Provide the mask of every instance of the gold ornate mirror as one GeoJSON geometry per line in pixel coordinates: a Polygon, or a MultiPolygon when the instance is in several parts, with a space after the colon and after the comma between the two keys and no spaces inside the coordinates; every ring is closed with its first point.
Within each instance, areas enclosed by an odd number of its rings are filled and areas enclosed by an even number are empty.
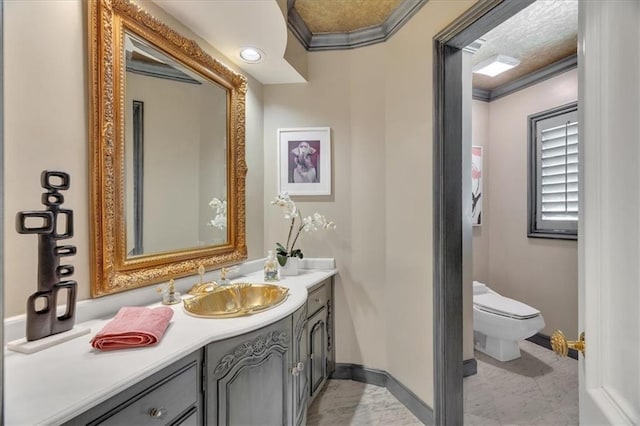
{"type": "Polygon", "coordinates": [[[245,175],[244,140],[246,79],[211,57],[193,41],[185,38],[127,0],[91,0],[89,7],[90,96],[90,130],[91,216],[93,256],[92,293],[94,297],[130,289],[195,272],[199,265],[211,268],[239,262],[247,258],[245,231],[245,175]]]}

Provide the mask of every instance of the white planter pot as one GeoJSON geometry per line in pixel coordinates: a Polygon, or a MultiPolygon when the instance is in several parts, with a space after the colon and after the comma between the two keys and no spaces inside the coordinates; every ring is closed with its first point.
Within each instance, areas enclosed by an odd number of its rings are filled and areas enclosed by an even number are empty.
{"type": "Polygon", "coordinates": [[[284,267],[280,265],[280,275],[283,276],[293,276],[298,275],[299,263],[299,258],[295,257],[289,257],[284,267]]]}

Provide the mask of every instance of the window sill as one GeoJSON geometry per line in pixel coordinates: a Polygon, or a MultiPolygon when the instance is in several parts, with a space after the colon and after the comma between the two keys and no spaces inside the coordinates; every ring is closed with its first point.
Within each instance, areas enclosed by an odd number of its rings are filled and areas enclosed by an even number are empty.
{"type": "Polygon", "coordinates": [[[569,240],[578,240],[578,235],[573,233],[557,232],[549,231],[538,230],[534,231],[528,231],[528,237],[531,238],[554,239],[569,240]]]}

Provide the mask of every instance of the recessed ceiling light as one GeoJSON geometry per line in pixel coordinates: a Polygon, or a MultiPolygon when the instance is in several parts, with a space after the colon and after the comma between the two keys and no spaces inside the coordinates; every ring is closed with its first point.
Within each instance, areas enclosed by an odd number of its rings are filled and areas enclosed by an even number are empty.
{"type": "Polygon", "coordinates": [[[264,58],[264,53],[259,49],[252,47],[246,47],[241,49],[240,54],[240,58],[244,61],[248,63],[257,63],[261,62],[264,58]]]}
{"type": "Polygon", "coordinates": [[[495,55],[477,64],[473,68],[473,73],[477,73],[493,77],[508,70],[513,68],[518,65],[519,65],[520,61],[514,58],[508,56],[502,55],[495,55]]]}

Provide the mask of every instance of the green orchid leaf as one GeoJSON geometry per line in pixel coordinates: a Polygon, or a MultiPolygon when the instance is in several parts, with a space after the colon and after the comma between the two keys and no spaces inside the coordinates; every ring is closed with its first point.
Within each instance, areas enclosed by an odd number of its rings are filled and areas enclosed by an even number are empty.
{"type": "Polygon", "coordinates": [[[286,248],[279,243],[276,243],[277,249],[286,253],[286,248]]]}
{"type": "Polygon", "coordinates": [[[277,254],[278,262],[280,265],[280,266],[284,267],[287,261],[288,257],[285,255],[277,254]]]}

